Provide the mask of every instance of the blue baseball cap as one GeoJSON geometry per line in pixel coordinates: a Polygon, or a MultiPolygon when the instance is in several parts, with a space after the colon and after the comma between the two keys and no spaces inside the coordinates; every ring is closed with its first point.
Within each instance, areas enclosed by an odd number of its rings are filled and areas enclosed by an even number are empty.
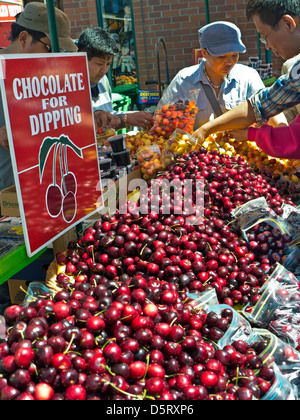
{"type": "Polygon", "coordinates": [[[219,56],[232,53],[246,53],[246,48],[242,41],[241,36],[241,32],[239,28],[235,25],[233,23],[220,21],[209,24],[205,26],[198,31],[199,37],[200,45],[202,49],[207,49],[209,54],[215,56],[219,56]]]}

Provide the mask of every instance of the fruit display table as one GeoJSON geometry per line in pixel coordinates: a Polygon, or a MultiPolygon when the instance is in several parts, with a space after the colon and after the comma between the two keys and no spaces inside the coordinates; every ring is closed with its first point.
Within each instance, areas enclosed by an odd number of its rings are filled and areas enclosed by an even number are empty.
{"type": "MultiPolygon", "coordinates": [[[[199,147],[191,141],[191,132],[184,135],[173,132],[182,123],[188,131],[192,125],[191,117],[196,113],[195,104],[180,104],[179,108],[166,108],[156,115],[155,133],[137,137],[148,145],[141,162],[141,187],[137,200],[127,199],[115,214],[103,214],[91,222],[65,250],[57,255],[49,268],[45,284],[51,293],[42,293],[25,306],[13,305],[4,310],[4,320],[7,327],[0,345],[0,400],[98,400],[118,407],[115,400],[126,400],[126,405],[148,400],[154,408],[156,401],[172,401],[171,407],[188,406],[195,414],[201,401],[299,400],[300,333],[299,322],[300,213],[288,194],[282,193],[261,174],[239,153],[226,150],[225,144],[215,147],[215,138],[207,139],[213,144],[199,147]],[[169,164],[157,171],[145,172],[150,144],[167,137],[167,126],[170,130],[169,164]]],[[[154,151],[163,158],[163,144],[154,151]]]]}

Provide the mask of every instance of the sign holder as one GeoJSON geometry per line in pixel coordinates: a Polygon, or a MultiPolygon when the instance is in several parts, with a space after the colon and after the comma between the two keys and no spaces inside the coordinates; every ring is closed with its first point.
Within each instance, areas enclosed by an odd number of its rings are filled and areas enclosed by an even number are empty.
{"type": "Polygon", "coordinates": [[[90,85],[86,54],[29,54],[1,56],[1,89],[13,169],[14,173],[27,253],[31,257],[60,238],[72,228],[99,211],[103,206],[103,201],[94,122],[91,105],[90,85]]]}

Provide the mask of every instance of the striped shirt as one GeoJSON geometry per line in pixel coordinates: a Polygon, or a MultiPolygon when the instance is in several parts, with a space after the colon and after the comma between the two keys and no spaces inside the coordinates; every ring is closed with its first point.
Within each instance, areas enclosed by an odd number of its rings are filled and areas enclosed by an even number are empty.
{"type": "Polygon", "coordinates": [[[114,115],[118,115],[122,120],[122,117],[123,113],[117,112],[113,110],[112,91],[109,81],[107,77],[108,76],[104,76],[97,85],[91,85],[91,88],[98,87],[98,92],[96,96],[92,96],[92,106],[93,112],[98,111],[105,111],[114,115]]]}
{"type": "Polygon", "coordinates": [[[300,61],[298,61],[291,69],[288,73],[282,76],[276,81],[272,87],[262,90],[255,94],[249,99],[254,111],[257,123],[261,125],[267,122],[270,118],[279,114],[285,110],[294,106],[300,103],[300,61]]]}

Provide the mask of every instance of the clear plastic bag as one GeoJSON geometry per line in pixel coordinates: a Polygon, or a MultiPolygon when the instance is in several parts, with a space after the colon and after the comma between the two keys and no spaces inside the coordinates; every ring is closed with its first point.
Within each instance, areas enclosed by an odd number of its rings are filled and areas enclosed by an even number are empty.
{"type": "Polygon", "coordinates": [[[252,328],[249,322],[234,309],[228,305],[223,304],[221,305],[215,305],[209,306],[207,310],[206,309],[207,314],[213,313],[221,317],[226,313],[227,314],[232,313],[232,316],[228,317],[229,322],[228,327],[221,338],[215,343],[218,349],[222,349],[226,346],[231,344],[235,341],[240,340],[247,341],[247,338],[252,334],[252,328]]]}
{"type": "Polygon", "coordinates": [[[29,306],[30,303],[43,296],[46,294],[51,293],[50,289],[43,284],[38,282],[31,282],[26,293],[26,296],[22,304],[22,308],[23,307],[29,306]]]}
{"type": "Polygon", "coordinates": [[[283,204],[282,207],[283,211],[282,218],[292,225],[293,227],[293,234],[296,236],[300,236],[300,209],[287,204],[283,204]]]}
{"type": "Polygon", "coordinates": [[[211,306],[217,306],[219,303],[216,291],[215,289],[210,289],[202,293],[197,294],[195,293],[188,293],[188,298],[192,300],[191,304],[194,309],[196,310],[203,309],[206,311],[211,306]]]}
{"type": "Polygon", "coordinates": [[[267,215],[272,217],[276,217],[276,213],[270,208],[264,196],[250,201],[238,207],[232,211],[232,215],[235,219],[239,219],[241,226],[244,226],[254,219],[259,219],[267,215]]]}
{"type": "Polygon", "coordinates": [[[196,103],[198,98],[197,94],[193,93],[186,95],[184,99],[181,97],[174,96],[170,90],[170,96],[168,92],[164,95],[157,108],[154,115],[154,124],[148,134],[159,137],[162,136],[168,139],[173,134],[176,129],[180,129],[190,134],[193,134],[196,117],[198,110],[196,103]]]}
{"type": "Polygon", "coordinates": [[[286,400],[293,401],[298,400],[298,395],[297,391],[293,386],[281,373],[278,367],[274,364],[275,376],[275,380],[270,389],[261,399],[261,401],[288,401],[286,400]]]}
{"type": "Polygon", "coordinates": [[[289,284],[284,284],[279,282],[273,277],[265,286],[264,290],[259,300],[255,306],[247,305],[243,310],[244,316],[254,325],[261,328],[266,328],[272,332],[294,348],[300,350],[300,300],[299,285],[292,282],[289,284]]]}
{"type": "Polygon", "coordinates": [[[244,232],[248,227],[253,225],[253,223],[262,219],[269,218],[276,218],[276,214],[269,206],[265,198],[261,197],[254,200],[249,201],[233,210],[231,214],[234,220],[231,224],[232,229],[239,234],[244,232]]]}
{"type": "Polygon", "coordinates": [[[282,219],[265,217],[261,219],[253,219],[247,224],[241,227],[241,231],[243,236],[248,243],[251,249],[260,261],[264,260],[271,266],[278,262],[290,270],[293,270],[300,263],[300,250],[297,245],[293,246],[292,239],[292,226],[282,219]]]}
{"type": "Polygon", "coordinates": [[[189,153],[196,150],[198,142],[197,139],[184,131],[179,129],[177,129],[167,141],[164,148],[163,153],[163,159],[166,166],[170,165],[172,163],[176,160],[176,156],[181,156],[189,153]]]}
{"type": "Polygon", "coordinates": [[[300,290],[300,284],[298,279],[294,273],[293,273],[283,266],[281,264],[277,263],[274,267],[274,269],[271,274],[270,276],[270,280],[273,279],[284,285],[295,286],[295,288],[299,288],[300,290]]]}
{"type": "Polygon", "coordinates": [[[137,159],[140,166],[143,177],[146,181],[157,177],[158,172],[164,170],[165,168],[162,157],[162,152],[161,147],[157,145],[147,146],[139,148],[137,152],[137,159]]]}
{"type": "Polygon", "coordinates": [[[265,365],[271,364],[275,362],[283,376],[291,383],[299,389],[300,383],[300,353],[288,345],[283,341],[269,331],[264,329],[254,329],[250,340],[248,341],[251,346],[255,348],[265,365]]]}

